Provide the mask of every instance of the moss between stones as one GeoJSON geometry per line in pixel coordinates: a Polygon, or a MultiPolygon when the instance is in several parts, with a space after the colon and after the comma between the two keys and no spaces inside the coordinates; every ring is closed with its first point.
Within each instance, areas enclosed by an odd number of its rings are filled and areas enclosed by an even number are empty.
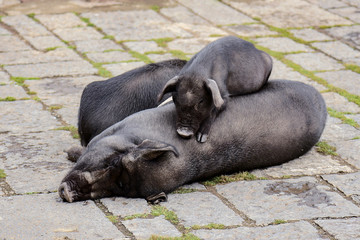
{"type": "Polygon", "coordinates": [[[244,180],[248,181],[255,180],[263,180],[267,178],[259,178],[252,174],[248,172],[240,172],[240,173],[229,175],[223,175],[217,176],[209,180],[203,182],[204,185],[207,186],[213,186],[217,184],[223,184],[238,181],[244,180]]]}
{"type": "Polygon", "coordinates": [[[0,180],[2,178],[6,178],[6,175],[3,169],[0,169],[0,180]]]}
{"type": "Polygon", "coordinates": [[[325,141],[320,141],[322,142],[318,142],[315,146],[316,146],[315,149],[316,151],[324,155],[338,156],[338,154],[336,152],[336,147],[330,145],[325,141]]]}
{"type": "Polygon", "coordinates": [[[331,117],[334,117],[340,119],[342,122],[343,123],[350,125],[356,128],[360,128],[360,126],[355,120],[348,118],[344,115],[344,113],[336,111],[336,110],[329,108],[327,108],[328,112],[331,117]]]}
{"type": "Polygon", "coordinates": [[[69,131],[74,139],[80,139],[80,137],[78,133],[78,129],[75,127],[71,125],[67,125],[69,126],[65,126],[54,129],[55,130],[64,130],[69,131]]]}
{"type": "Polygon", "coordinates": [[[180,237],[164,237],[156,235],[152,235],[149,239],[150,240],[200,240],[200,238],[199,238],[194,235],[190,233],[187,233],[180,237]]]}

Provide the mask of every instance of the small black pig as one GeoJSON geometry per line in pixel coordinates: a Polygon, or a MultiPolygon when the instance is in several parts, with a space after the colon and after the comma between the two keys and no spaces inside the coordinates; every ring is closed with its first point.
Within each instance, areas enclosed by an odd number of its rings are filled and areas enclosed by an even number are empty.
{"type": "Polygon", "coordinates": [[[262,90],[257,93],[229,99],[227,109],[214,122],[212,133],[204,144],[195,144],[195,139],[186,140],[179,136],[173,123],[176,118],[176,109],[173,103],[135,113],[107,129],[93,139],[70,172],[63,179],[59,188],[59,195],[68,202],[112,196],[135,197],[149,197],[163,192],[168,193],[184,184],[207,179],[216,175],[267,167],[280,164],[301,156],[314,146],[319,139],[324,128],[327,116],[325,103],[321,95],[311,86],[299,82],[278,80],[268,82],[262,90]]]}
{"type": "Polygon", "coordinates": [[[179,74],[170,80],[164,87],[159,96],[158,100],[160,101],[165,93],[172,92],[173,99],[177,110],[176,130],[179,135],[185,138],[189,138],[196,133],[197,142],[206,142],[212,123],[220,111],[224,109],[229,96],[242,95],[252,93],[261,89],[267,81],[271,73],[272,67],[272,59],[268,54],[255,48],[253,44],[249,42],[233,36],[228,36],[217,40],[209,44],[193,57],[184,67],[179,74]]]}
{"type": "Polygon", "coordinates": [[[168,80],[178,74],[186,62],[185,60],[173,59],[169,60],[150,64],[132,70],[110,79],[102,81],[93,82],[86,86],[82,93],[78,117],[78,130],[81,140],[82,146],[87,146],[91,139],[113,124],[136,112],[146,109],[158,106],[157,96],[168,80]]]}

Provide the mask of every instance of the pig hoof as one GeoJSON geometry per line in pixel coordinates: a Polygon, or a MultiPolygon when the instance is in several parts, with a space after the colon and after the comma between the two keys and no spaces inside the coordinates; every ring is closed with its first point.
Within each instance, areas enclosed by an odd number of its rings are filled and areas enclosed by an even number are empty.
{"type": "Polygon", "coordinates": [[[177,129],[177,132],[181,137],[186,138],[191,138],[193,135],[193,131],[191,129],[183,127],[181,127],[177,129]]]}
{"type": "Polygon", "coordinates": [[[209,134],[205,134],[199,133],[197,135],[197,141],[201,143],[203,143],[207,141],[208,135],[209,134]]]}
{"type": "Polygon", "coordinates": [[[71,203],[72,201],[73,203],[73,195],[67,183],[65,183],[65,182],[61,184],[58,190],[60,196],[63,200],[71,203]]]}
{"type": "Polygon", "coordinates": [[[161,202],[166,202],[167,200],[167,196],[164,192],[160,192],[162,193],[152,195],[147,197],[146,198],[147,202],[151,204],[159,204],[161,202]]]}

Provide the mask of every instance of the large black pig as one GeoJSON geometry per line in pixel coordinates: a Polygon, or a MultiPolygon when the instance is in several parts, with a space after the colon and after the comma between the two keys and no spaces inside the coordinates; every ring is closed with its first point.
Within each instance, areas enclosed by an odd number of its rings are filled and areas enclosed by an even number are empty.
{"type": "Polygon", "coordinates": [[[63,179],[59,188],[59,195],[68,202],[112,196],[135,197],[149,197],[163,192],[168,193],[184,184],[206,179],[216,175],[260,168],[281,164],[302,155],[314,146],[319,139],[325,126],[327,114],[325,103],[321,95],[311,86],[298,82],[279,80],[268,82],[263,89],[257,93],[229,99],[227,109],[214,121],[212,133],[204,144],[194,144],[195,139],[186,140],[179,136],[173,123],[176,118],[176,111],[174,103],[170,103],[161,107],[145,110],[134,114],[107,129],[92,140],[73,168],[63,179]]]}
{"type": "Polygon", "coordinates": [[[198,142],[206,142],[212,123],[218,114],[225,108],[227,100],[230,96],[240,95],[252,93],[261,89],[267,81],[271,73],[272,67],[272,59],[268,54],[255,48],[253,44],[249,42],[233,36],[228,36],[217,40],[209,44],[193,57],[184,67],[179,74],[170,80],[164,87],[162,91],[159,95],[159,100],[162,100],[163,94],[171,92],[177,111],[176,130],[179,135],[185,138],[189,138],[195,134],[198,142]]]}
{"type": "Polygon", "coordinates": [[[93,82],[86,86],[82,93],[78,117],[78,130],[81,140],[82,146],[87,146],[91,139],[113,124],[136,112],[146,109],[158,106],[157,96],[168,80],[178,74],[186,62],[185,60],[173,59],[170,60],[149,64],[124,73],[120,75],[107,80],[93,82]]]}

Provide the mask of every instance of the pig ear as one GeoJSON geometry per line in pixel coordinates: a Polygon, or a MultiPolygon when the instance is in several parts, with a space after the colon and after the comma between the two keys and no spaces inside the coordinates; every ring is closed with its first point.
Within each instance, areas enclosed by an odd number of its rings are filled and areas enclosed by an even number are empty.
{"type": "Polygon", "coordinates": [[[145,139],[136,149],[136,151],[140,158],[141,157],[150,160],[154,159],[167,152],[172,152],[178,158],[179,154],[175,147],[166,143],[160,142],[160,141],[145,139]]]}
{"type": "Polygon", "coordinates": [[[161,92],[158,96],[158,102],[160,102],[163,97],[166,93],[175,91],[176,90],[176,86],[178,82],[179,78],[179,76],[175,76],[166,83],[161,92]]]}
{"type": "Polygon", "coordinates": [[[215,108],[220,108],[224,103],[224,101],[222,97],[221,96],[220,91],[217,84],[215,80],[210,79],[206,79],[206,86],[210,91],[211,92],[214,104],[217,107],[215,108]]]}

